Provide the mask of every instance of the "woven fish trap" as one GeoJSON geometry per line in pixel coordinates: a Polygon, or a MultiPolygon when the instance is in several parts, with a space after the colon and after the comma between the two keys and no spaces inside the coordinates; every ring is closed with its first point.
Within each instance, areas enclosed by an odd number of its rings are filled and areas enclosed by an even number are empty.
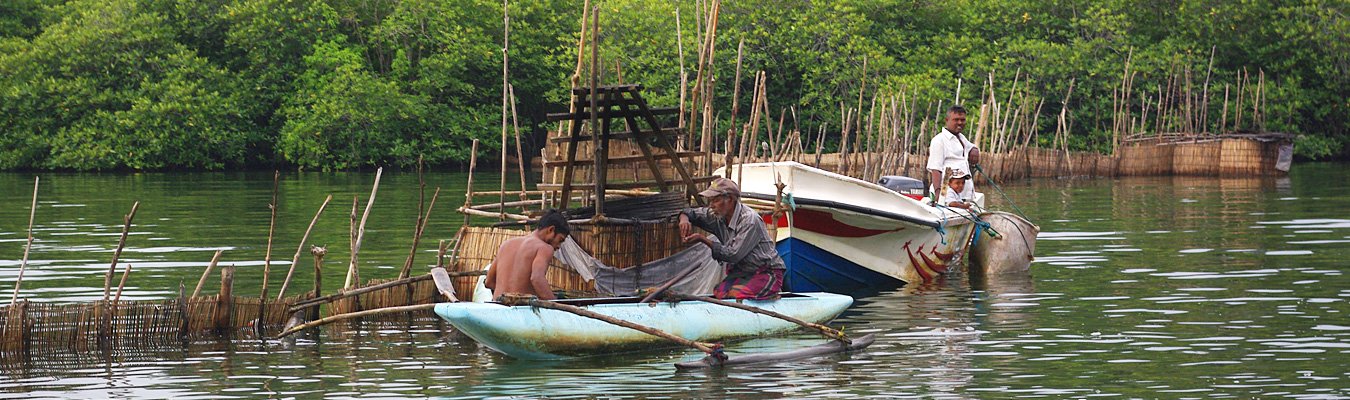
{"type": "Polygon", "coordinates": [[[1197,176],[1213,176],[1219,173],[1220,163],[1221,141],[1211,140],[1209,141],[1185,142],[1174,144],[1173,157],[1173,172],[1178,175],[1197,176]]]}

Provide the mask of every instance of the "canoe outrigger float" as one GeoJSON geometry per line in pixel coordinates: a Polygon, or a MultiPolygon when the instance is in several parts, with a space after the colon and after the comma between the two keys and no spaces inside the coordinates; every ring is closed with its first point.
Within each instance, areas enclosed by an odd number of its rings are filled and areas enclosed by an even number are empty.
{"type": "MultiPolygon", "coordinates": [[[[436,314],[476,341],[494,350],[516,358],[529,359],[560,359],[635,350],[670,345],[670,341],[651,334],[565,311],[521,305],[511,306],[495,303],[461,303],[439,303],[434,309],[436,314]]],[[[636,297],[560,300],[556,303],[576,306],[598,314],[656,329],[691,341],[711,342],[778,334],[800,329],[799,325],[782,319],[739,309],[698,301],[639,303],[636,297]]],[[[850,296],[825,293],[784,293],[781,298],[774,300],[744,300],[743,304],[779,313],[819,325],[834,318],[854,303],[850,296]]]]}

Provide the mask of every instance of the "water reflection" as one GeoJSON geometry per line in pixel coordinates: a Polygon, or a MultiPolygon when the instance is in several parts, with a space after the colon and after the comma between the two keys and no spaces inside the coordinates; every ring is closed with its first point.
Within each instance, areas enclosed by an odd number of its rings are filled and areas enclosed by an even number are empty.
{"type": "MultiPolygon", "coordinates": [[[[670,348],[560,362],[522,361],[496,354],[432,319],[356,323],[289,341],[238,340],[116,352],[35,353],[26,358],[0,360],[0,397],[347,397],[366,396],[479,398],[498,396],[583,398],[596,397],[762,398],[851,397],[1005,398],[1009,397],[1248,398],[1350,398],[1349,266],[1350,211],[1350,168],[1300,164],[1285,183],[1269,178],[1134,178],[1115,180],[1042,180],[1004,187],[1044,230],[1031,276],[971,280],[959,273],[943,281],[878,293],[861,299],[834,324],[853,334],[878,333],[877,343],[864,352],[721,370],[676,372],[671,363],[698,358],[694,351],[670,348]]],[[[39,209],[39,235],[25,280],[24,297],[53,302],[101,297],[102,276],[133,192],[144,204],[125,258],[136,265],[127,293],[136,298],[168,298],[180,280],[194,281],[214,251],[222,248],[241,272],[236,291],[255,290],[265,235],[271,175],[190,174],[186,177],[144,174],[136,178],[112,175],[43,177],[53,191],[39,209]],[[232,199],[216,199],[227,188],[232,199]]],[[[394,173],[382,184],[379,235],[362,257],[376,278],[398,271],[380,269],[403,261],[415,211],[414,181],[394,173]]],[[[283,218],[306,222],[329,191],[350,197],[368,189],[368,175],[303,174],[283,183],[283,218]]],[[[0,209],[0,294],[9,292],[26,232],[27,212],[20,208],[0,209]]],[[[801,334],[729,343],[732,352],[780,351],[823,342],[817,335],[801,334]]],[[[347,221],[335,216],[315,229],[335,232],[320,241],[344,244],[347,221]]],[[[460,221],[434,220],[431,238],[449,236],[460,221]]],[[[280,248],[292,247],[305,227],[284,226],[280,248]]],[[[31,177],[0,174],[5,187],[31,187],[31,177]]],[[[7,204],[26,204],[28,193],[0,193],[7,204]]],[[[463,175],[441,174],[430,181],[462,181],[463,175]]]]}

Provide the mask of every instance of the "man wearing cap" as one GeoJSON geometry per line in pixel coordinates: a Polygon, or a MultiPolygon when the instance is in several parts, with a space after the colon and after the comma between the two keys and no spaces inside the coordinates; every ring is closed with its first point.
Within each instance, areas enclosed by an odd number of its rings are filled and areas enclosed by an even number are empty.
{"type": "Polygon", "coordinates": [[[700,242],[709,247],[715,259],[724,263],[727,277],[714,289],[714,296],[720,298],[751,299],[776,299],[782,287],[785,264],[779,256],[758,214],[739,200],[739,186],[728,178],[717,178],[700,195],[707,199],[708,206],[683,210],[679,218],[680,231],[686,243],[700,242]],[[691,228],[695,225],[717,237],[717,242],[700,233],[693,233],[691,228]]]}
{"type": "MultiPolygon", "coordinates": [[[[959,105],[954,105],[947,110],[944,128],[931,139],[926,167],[929,171],[931,184],[930,193],[940,195],[937,191],[943,179],[943,172],[947,168],[968,174],[972,172],[971,166],[979,164],[980,158],[980,150],[963,135],[967,111],[959,105]]],[[[967,198],[973,197],[974,193],[973,185],[965,185],[965,191],[963,195],[967,198]]]]}

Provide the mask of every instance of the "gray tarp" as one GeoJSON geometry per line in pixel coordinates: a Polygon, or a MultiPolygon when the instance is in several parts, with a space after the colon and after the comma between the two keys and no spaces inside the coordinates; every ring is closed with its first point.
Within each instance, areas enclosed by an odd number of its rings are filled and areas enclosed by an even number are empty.
{"type": "MultiPolygon", "coordinates": [[[[689,268],[695,268],[695,271],[671,287],[671,291],[687,294],[710,294],[725,275],[720,263],[713,259],[711,251],[707,246],[699,245],[692,246],[671,256],[635,267],[620,269],[605,265],[587,253],[570,236],[553,256],[557,259],[578,272],[586,281],[595,281],[597,290],[603,293],[622,296],[633,295],[641,289],[659,286],[689,268]]],[[[474,291],[473,302],[491,302],[491,292],[484,287],[481,277],[474,291]]],[[[717,242],[717,237],[708,237],[717,242]]]]}
{"type": "Polygon", "coordinates": [[[638,290],[659,286],[691,267],[697,270],[674,285],[670,290],[681,293],[692,294],[710,294],[724,276],[724,272],[719,263],[712,258],[712,254],[707,246],[700,245],[692,246],[671,256],[634,267],[620,269],[605,265],[585,252],[569,237],[555,254],[556,258],[571,267],[588,280],[594,280],[598,291],[613,295],[634,295],[638,290]]]}

